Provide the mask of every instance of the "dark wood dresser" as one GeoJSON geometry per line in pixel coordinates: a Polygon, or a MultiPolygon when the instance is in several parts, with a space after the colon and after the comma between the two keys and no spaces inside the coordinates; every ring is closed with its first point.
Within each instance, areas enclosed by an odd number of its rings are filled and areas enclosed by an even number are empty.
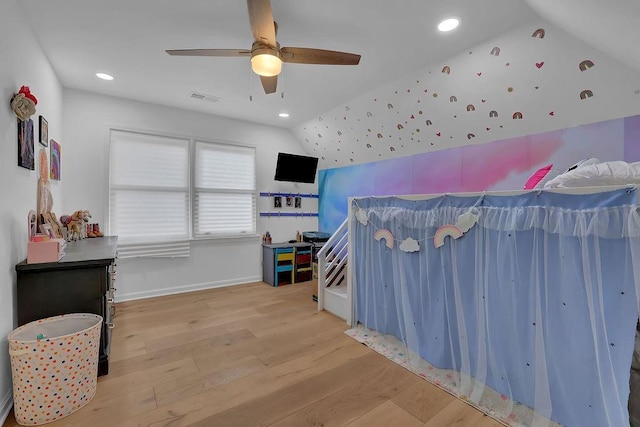
{"type": "Polygon", "coordinates": [[[97,238],[89,238],[68,243],[61,261],[50,263],[27,264],[26,260],[16,265],[17,279],[17,314],[19,326],[39,319],[62,314],[75,313],[93,313],[103,317],[103,322],[99,355],[98,375],[108,374],[109,367],[108,363],[113,322],[113,301],[115,289],[117,238],[116,236],[97,238]]]}

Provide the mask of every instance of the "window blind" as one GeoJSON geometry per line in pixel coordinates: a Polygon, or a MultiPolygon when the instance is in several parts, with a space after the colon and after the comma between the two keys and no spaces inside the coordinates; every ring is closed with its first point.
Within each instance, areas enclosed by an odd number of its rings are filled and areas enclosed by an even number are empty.
{"type": "Polygon", "coordinates": [[[110,140],[110,233],[119,236],[119,256],[183,256],[188,255],[188,245],[190,224],[189,147],[189,140],[117,130],[112,130],[110,140]],[[188,244],[185,251],[185,240],[188,244]]]}
{"type": "Polygon", "coordinates": [[[250,147],[118,130],[112,130],[110,149],[110,233],[120,236],[119,257],[150,256],[189,256],[191,238],[218,238],[248,236],[256,234],[255,148],[250,147]]]}
{"type": "Polygon", "coordinates": [[[229,236],[256,234],[255,149],[250,147],[196,141],[195,149],[194,230],[195,237],[229,236]]]}

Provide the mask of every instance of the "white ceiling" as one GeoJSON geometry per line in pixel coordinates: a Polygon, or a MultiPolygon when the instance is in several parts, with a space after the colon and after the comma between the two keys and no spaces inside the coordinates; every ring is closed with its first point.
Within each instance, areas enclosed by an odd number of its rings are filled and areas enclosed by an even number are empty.
{"type": "Polygon", "coordinates": [[[249,58],[204,58],[170,57],[164,49],[201,48],[249,49],[253,41],[248,19],[246,2],[241,0],[17,0],[26,19],[65,87],[72,88],[290,128],[381,86],[526,23],[543,18],[639,70],[640,58],[634,46],[640,38],[640,2],[632,0],[400,0],[272,0],[273,17],[279,24],[278,42],[283,46],[310,47],[362,54],[359,66],[340,66],[284,64],[277,92],[268,96],[263,93],[259,79],[251,73],[249,58]],[[460,17],[462,24],[454,33],[442,34],[435,29],[439,20],[452,15],[460,17]],[[222,98],[216,103],[194,100],[188,96],[193,91],[222,98]],[[104,82],[94,76],[100,70],[117,76],[114,82],[104,82]],[[276,114],[283,111],[291,112],[290,119],[279,119],[276,114]]]}
{"type": "Polygon", "coordinates": [[[524,23],[540,17],[522,0],[404,0],[399,2],[384,0],[272,0],[273,15],[279,26],[278,39],[281,46],[310,47],[358,53],[363,55],[359,66],[341,66],[284,64],[277,93],[264,95],[258,78],[251,73],[249,58],[204,58],[170,57],[164,49],[201,48],[249,49],[253,41],[248,19],[246,2],[241,0],[17,0],[27,21],[65,87],[204,112],[289,128],[319,115],[358,96],[524,23]],[[459,29],[449,34],[439,34],[435,27],[441,19],[452,15],[459,17],[462,23],[459,29]],[[189,96],[192,91],[221,97],[217,103],[193,100],[189,96]],[[117,76],[114,82],[104,82],[94,76],[100,70],[117,76]],[[282,111],[291,112],[290,119],[281,119],[276,115],[282,111]]]}

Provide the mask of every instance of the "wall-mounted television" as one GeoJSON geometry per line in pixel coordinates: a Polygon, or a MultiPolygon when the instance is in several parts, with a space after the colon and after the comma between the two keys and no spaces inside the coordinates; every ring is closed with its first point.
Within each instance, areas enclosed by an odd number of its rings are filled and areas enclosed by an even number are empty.
{"type": "Polygon", "coordinates": [[[306,156],[284,153],[280,152],[278,155],[274,180],[281,181],[309,183],[314,183],[319,158],[306,156]]]}

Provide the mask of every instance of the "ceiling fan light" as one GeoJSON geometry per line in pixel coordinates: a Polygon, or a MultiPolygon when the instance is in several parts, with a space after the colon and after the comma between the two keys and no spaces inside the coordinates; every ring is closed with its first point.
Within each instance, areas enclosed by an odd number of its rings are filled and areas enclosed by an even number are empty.
{"type": "Polygon", "coordinates": [[[251,61],[252,70],[257,74],[261,76],[267,77],[271,77],[279,75],[281,71],[282,67],[282,62],[280,58],[272,54],[265,53],[263,54],[259,54],[252,56],[251,61]]]}

